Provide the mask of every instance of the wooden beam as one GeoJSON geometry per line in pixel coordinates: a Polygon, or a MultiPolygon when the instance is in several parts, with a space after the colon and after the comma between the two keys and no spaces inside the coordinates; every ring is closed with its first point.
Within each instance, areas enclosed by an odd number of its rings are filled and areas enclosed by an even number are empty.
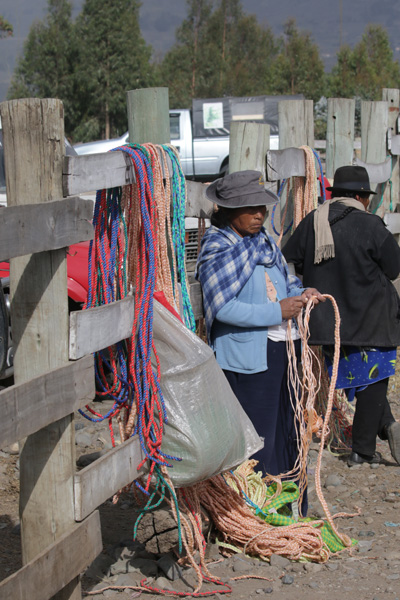
{"type": "Polygon", "coordinates": [[[76,362],[72,362],[26,382],[6,388],[0,392],[0,410],[2,417],[2,425],[0,429],[0,448],[11,444],[38,431],[44,427],[68,415],[92,401],[95,396],[95,384],[93,356],[88,356],[76,362]]]}
{"type": "Polygon", "coordinates": [[[65,156],[63,170],[63,195],[66,196],[121,186],[135,182],[135,172],[128,156],[123,151],[112,151],[110,152],[81,156],[65,156]]]}
{"type": "MultiPolygon", "coordinates": [[[[400,164],[399,157],[392,153],[391,160],[391,177],[390,175],[391,185],[385,186],[384,199],[384,203],[386,211],[394,211],[400,199],[400,164]]],[[[389,133],[394,134],[398,133],[397,129],[400,110],[400,89],[390,89],[384,88],[382,91],[382,100],[388,103],[388,136],[389,138],[389,133]]],[[[387,140],[387,144],[389,144],[389,140],[387,140]]]]}
{"type": "Polygon", "coordinates": [[[276,181],[286,179],[293,176],[305,176],[305,154],[303,150],[299,148],[287,148],[283,150],[269,150],[266,155],[266,162],[267,168],[266,173],[268,181],[276,181]]]}
{"type": "Polygon", "coordinates": [[[346,165],[351,165],[354,153],[355,104],[355,99],[333,98],[328,98],[328,106],[326,144],[326,176],[332,179],[337,168],[346,165]]]}
{"type": "Polygon", "coordinates": [[[70,317],[70,339],[69,354],[70,360],[76,360],[84,356],[108,347],[120,341],[131,337],[134,318],[134,296],[129,296],[121,300],[117,301],[110,304],[84,310],[71,312],[70,317]]]}
{"type": "Polygon", "coordinates": [[[390,157],[383,162],[378,164],[365,163],[360,158],[355,158],[354,164],[358,166],[363,166],[367,170],[369,178],[371,184],[386,183],[390,179],[391,175],[391,170],[392,166],[391,157],[390,157]]]}
{"type": "MultiPolygon", "coordinates": [[[[52,369],[63,366],[68,362],[68,309],[66,255],[65,250],[61,249],[11,259],[10,275],[12,328],[14,348],[14,376],[16,384],[25,382],[52,369]]],[[[74,422],[71,414],[29,436],[20,446],[20,508],[22,555],[23,565],[28,563],[71,528],[74,521],[73,488],[73,476],[75,469],[74,422]]],[[[64,138],[63,106],[61,100],[29,98],[4,102],[0,105],[3,131],[8,206],[13,206],[52,201],[62,197],[62,168],[65,149],[64,138]]],[[[57,596],[57,600],[82,600],[79,577],[57,596]]]]}
{"type": "Polygon", "coordinates": [[[93,202],[77,197],[70,197],[64,199],[46,203],[21,206],[11,206],[0,211],[0,259],[5,260],[16,257],[39,252],[60,249],[76,243],[92,239],[94,232],[91,222],[93,215],[93,202]]]}
{"type": "Polygon", "coordinates": [[[195,320],[197,320],[204,317],[203,302],[201,286],[199,282],[194,283],[190,284],[189,292],[195,320]]]}
{"type": "Polygon", "coordinates": [[[128,120],[129,138],[133,143],[142,144],[146,143],[161,144],[170,144],[169,105],[168,87],[160,87],[158,88],[149,88],[132,90],[127,92],[127,114],[128,120]]]}
{"type": "Polygon", "coordinates": [[[213,207],[213,203],[205,196],[205,190],[207,185],[202,183],[189,180],[186,181],[187,189],[187,194],[185,212],[186,217],[208,218],[213,207]]]}
{"type": "MultiPolygon", "coordinates": [[[[127,154],[122,151],[109,151],[111,152],[80,156],[65,156],[63,167],[63,195],[66,196],[94,192],[100,189],[106,189],[125,185],[135,183],[135,172],[132,164],[127,154]]],[[[172,165],[170,157],[167,156],[168,175],[172,176],[172,165]]]]}
{"type": "Polygon", "coordinates": [[[75,476],[75,521],[81,521],[106,500],[111,497],[121,489],[128,485],[144,472],[136,469],[143,459],[143,455],[138,436],[130,438],[79,472],[75,476]]]}
{"type": "Polygon", "coordinates": [[[67,587],[70,581],[77,577],[89,566],[102,550],[101,530],[99,513],[97,511],[82,523],[73,525],[72,529],[66,533],[18,571],[0,583],[0,600],[50,600],[61,589],[67,587]]]}
{"type": "MultiPolygon", "coordinates": [[[[381,101],[377,102],[361,101],[361,158],[364,163],[378,164],[384,162],[386,158],[386,140],[388,125],[388,103],[381,101]]],[[[384,186],[380,184],[372,187],[378,194],[371,198],[370,206],[370,210],[382,218],[387,210],[382,202],[380,205],[381,194],[384,190],[384,186]]]]}
{"type": "Polygon", "coordinates": [[[307,145],[313,148],[314,140],[313,100],[285,100],[279,102],[278,107],[279,129],[279,149],[283,149],[293,147],[299,147],[303,145],[307,145]]]}
{"type": "Polygon", "coordinates": [[[384,221],[387,226],[388,230],[394,235],[400,234],[400,213],[385,213],[384,217],[384,221]]]}
{"type": "Polygon", "coordinates": [[[270,146],[270,126],[266,124],[238,121],[231,124],[229,143],[229,173],[248,169],[260,171],[265,178],[266,162],[265,158],[270,146]]]}

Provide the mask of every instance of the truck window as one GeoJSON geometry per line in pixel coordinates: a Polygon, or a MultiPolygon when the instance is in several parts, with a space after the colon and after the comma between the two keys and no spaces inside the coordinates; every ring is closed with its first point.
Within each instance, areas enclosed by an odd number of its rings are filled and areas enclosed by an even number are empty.
{"type": "Polygon", "coordinates": [[[172,140],[176,140],[180,139],[180,117],[179,113],[175,114],[170,114],[170,139],[172,140]]]}

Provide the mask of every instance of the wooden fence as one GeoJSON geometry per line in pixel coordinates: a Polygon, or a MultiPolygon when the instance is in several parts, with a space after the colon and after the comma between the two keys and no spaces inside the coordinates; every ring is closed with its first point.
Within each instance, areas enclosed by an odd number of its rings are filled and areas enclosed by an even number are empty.
{"type": "MultiPolygon", "coordinates": [[[[134,182],[134,174],[122,151],[78,157],[64,156],[64,128],[62,103],[55,99],[26,99],[1,103],[0,108],[4,137],[8,206],[0,212],[0,260],[11,259],[11,312],[15,353],[15,385],[0,392],[2,415],[0,447],[20,441],[20,507],[23,568],[0,583],[0,600],[24,600],[29,590],[30,600],[45,600],[51,598],[76,600],[81,598],[79,575],[102,550],[98,506],[138,476],[136,467],[143,458],[138,438],[131,438],[79,472],[75,469],[74,412],[95,397],[93,353],[132,335],[133,295],[105,306],[68,314],[66,259],[66,246],[92,238],[93,203],[78,196],[98,189],[119,186],[134,182]]],[[[128,91],[129,137],[137,142],[169,143],[168,89],[128,91]]],[[[280,179],[279,150],[273,159],[269,151],[269,126],[235,122],[231,132],[230,171],[254,167],[263,171],[275,161],[275,179],[280,179]]],[[[311,110],[309,100],[295,105],[284,102],[280,108],[281,148],[310,142],[313,138],[311,110]]],[[[349,104],[342,114],[333,100],[329,109],[338,124],[326,144],[326,163],[332,171],[345,157],[348,164],[353,158],[352,152],[343,149],[343,125],[349,118],[349,104]]],[[[204,184],[189,182],[186,216],[205,217],[211,206],[203,195],[204,184]]],[[[379,106],[379,136],[386,139],[389,115],[398,117],[399,97],[396,93],[396,111],[389,112],[392,106],[379,106]]],[[[376,135],[367,126],[363,129],[367,147],[362,146],[362,157],[372,163],[369,142],[375,147],[374,159],[381,161],[381,155],[376,154],[376,135]]],[[[195,316],[202,316],[200,285],[194,283],[190,290],[195,316]]],[[[371,102],[366,119],[375,129],[377,120],[371,102]]],[[[393,155],[391,174],[393,179],[398,157],[393,155]]],[[[346,147],[355,147],[349,131],[346,147]]],[[[391,135],[393,147],[397,144],[396,135],[391,135]]],[[[398,206],[398,190],[394,202],[398,206]]]]}

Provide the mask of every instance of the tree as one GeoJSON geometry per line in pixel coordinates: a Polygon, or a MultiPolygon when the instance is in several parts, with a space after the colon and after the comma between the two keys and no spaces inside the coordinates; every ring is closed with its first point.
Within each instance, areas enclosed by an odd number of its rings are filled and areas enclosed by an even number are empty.
{"type": "Polygon", "coordinates": [[[0,16],[0,38],[12,36],[13,34],[13,28],[11,24],[1,15],[0,16]]]}
{"type": "Polygon", "coordinates": [[[74,106],[73,74],[77,55],[73,25],[71,18],[71,3],[67,0],[48,0],[48,13],[44,21],[33,24],[24,45],[23,53],[17,64],[8,93],[8,99],[24,97],[49,97],[62,99],[64,105],[66,130],[71,130],[75,122],[74,106]]]}
{"type": "Polygon", "coordinates": [[[274,93],[281,94],[304,94],[305,97],[316,101],[324,94],[325,81],[324,66],[319,54],[318,46],[313,42],[309,33],[305,32],[301,32],[297,29],[295,19],[289,19],[285,25],[283,38],[281,40],[281,48],[274,65],[274,73],[272,85],[274,93]]]}
{"type": "Polygon", "coordinates": [[[211,0],[188,0],[188,16],[177,31],[177,42],[166,56],[162,64],[160,75],[161,80],[168,84],[170,91],[170,101],[172,106],[181,107],[189,106],[193,97],[217,97],[229,95],[241,96],[268,93],[270,85],[271,64],[277,52],[277,47],[272,33],[269,28],[261,27],[255,16],[244,14],[239,0],[221,0],[214,10],[211,0]]]}
{"type": "Polygon", "coordinates": [[[170,107],[189,107],[192,98],[199,94],[198,90],[202,88],[208,76],[213,59],[208,37],[208,23],[212,13],[213,0],[187,0],[188,15],[176,32],[176,43],[166,55],[161,65],[159,75],[161,82],[169,86],[170,107]]]}
{"type": "Polygon", "coordinates": [[[359,43],[355,45],[353,50],[348,46],[342,47],[338,52],[336,65],[332,70],[329,82],[330,94],[336,97],[356,97],[366,100],[381,100],[382,88],[398,88],[400,84],[400,64],[393,59],[393,54],[387,33],[381,25],[368,25],[359,43]]]}
{"type": "Polygon", "coordinates": [[[77,34],[80,41],[79,67],[75,71],[75,80],[80,112],[82,116],[81,124],[74,130],[74,138],[83,141],[104,137],[109,138],[123,133],[127,128],[126,105],[126,94],[127,90],[151,86],[154,82],[154,72],[150,63],[151,49],[145,42],[140,31],[138,17],[140,3],[136,0],[85,0],[81,14],[77,18],[77,34]]]}

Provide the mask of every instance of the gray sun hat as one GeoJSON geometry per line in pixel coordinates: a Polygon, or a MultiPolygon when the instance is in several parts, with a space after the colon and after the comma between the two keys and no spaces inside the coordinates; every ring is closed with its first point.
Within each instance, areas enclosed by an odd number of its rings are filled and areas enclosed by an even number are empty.
{"type": "Polygon", "coordinates": [[[227,208],[251,207],[256,206],[276,204],[279,200],[278,196],[271,191],[265,188],[265,182],[260,171],[245,170],[232,173],[216,180],[206,188],[205,194],[208,199],[219,206],[227,208]]]}

